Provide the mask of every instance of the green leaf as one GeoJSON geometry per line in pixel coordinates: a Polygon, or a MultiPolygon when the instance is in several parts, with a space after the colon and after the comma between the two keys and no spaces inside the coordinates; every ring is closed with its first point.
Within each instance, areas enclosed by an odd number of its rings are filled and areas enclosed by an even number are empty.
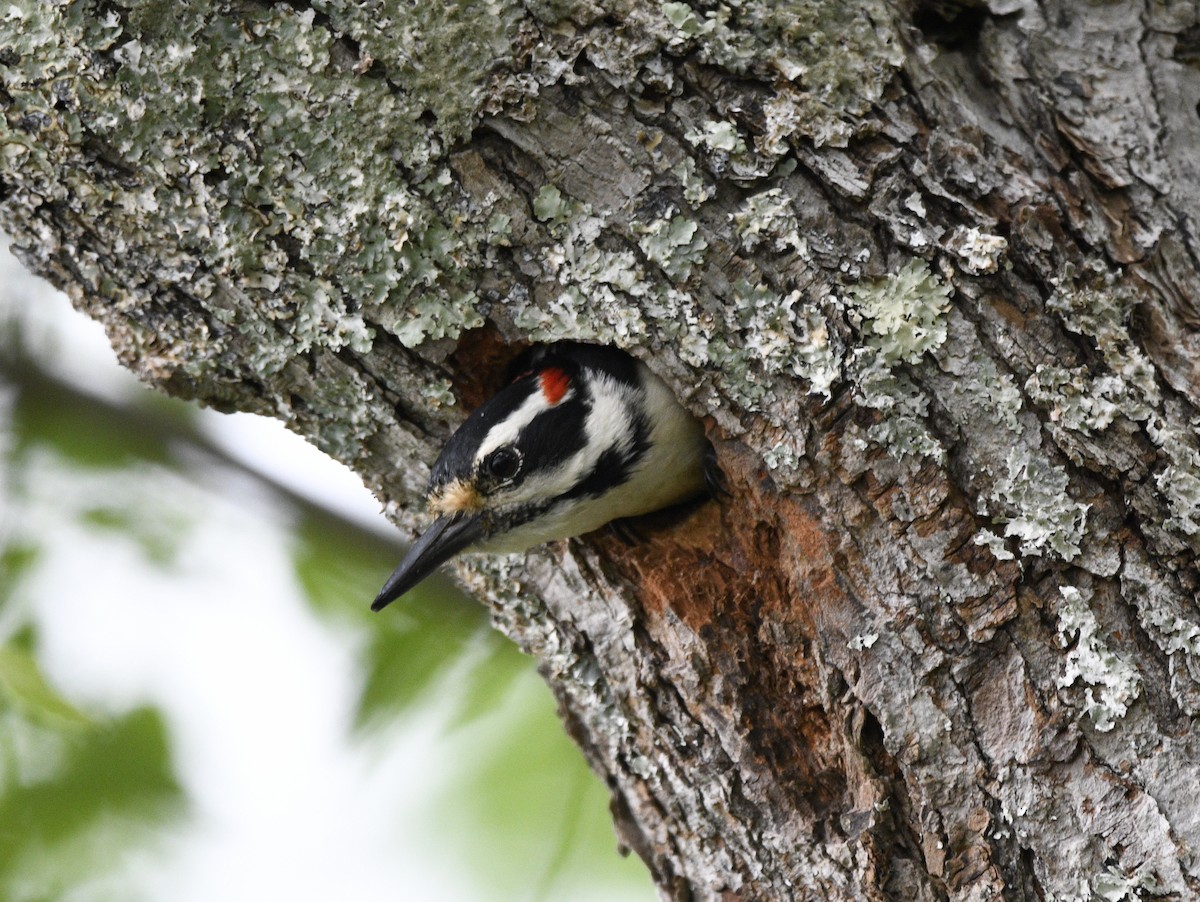
{"type": "Polygon", "coordinates": [[[12,642],[0,648],[0,687],[7,704],[17,708],[28,717],[56,724],[83,725],[90,723],[89,718],[68,702],[47,683],[32,653],[12,642]]]}
{"type": "Polygon", "coordinates": [[[40,551],[39,547],[31,543],[10,541],[0,552],[0,604],[15,597],[17,587],[36,562],[40,551]]]}
{"type": "Polygon", "coordinates": [[[164,428],[152,428],[154,421],[139,417],[131,410],[123,413],[103,402],[36,374],[31,374],[29,378],[19,384],[21,388],[12,412],[12,432],[17,442],[17,451],[36,445],[47,445],[81,468],[116,468],[147,461],[167,463],[171,460],[168,434],[164,428]]]}
{"type": "MultiPolygon", "coordinates": [[[[66,737],[65,754],[50,776],[28,783],[9,785],[0,800],[0,818],[5,842],[0,842],[0,877],[10,882],[26,864],[36,863],[90,831],[108,831],[119,820],[147,827],[178,811],[181,792],[173,774],[163,721],[153,709],[139,709],[117,720],[99,722],[66,737]]],[[[74,874],[64,873],[59,879],[67,881],[100,871],[112,861],[59,861],[60,866],[74,874]]],[[[113,844],[119,849],[129,837],[112,836],[113,844]]]]}
{"type": "MultiPolygon", "coordinates": [[[[377,621],[364,655],[367,675],[359,705],[358,724],[362,727],[372,720],[397,716],[424,699],[438,679],[474,649],[477,636],[488,642],[499,638],[490,634],[483,607],[444,591],[446,587],[435,581],[421,586],[374,617],[377,621]]],[[[379,570],[380,585],[387,572],[379,570]]],[[[461,693],[470,694],[471,689],[464,686],[461,693]]]]}

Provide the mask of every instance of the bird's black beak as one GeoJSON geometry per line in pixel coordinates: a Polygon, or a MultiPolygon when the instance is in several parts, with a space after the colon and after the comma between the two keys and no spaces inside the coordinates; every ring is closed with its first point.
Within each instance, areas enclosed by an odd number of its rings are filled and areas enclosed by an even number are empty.
{"type": "Polygon", "coordinates": [[[378,611],[414,587],[432,573],[438,566],[482,537],[483,529],[480,515],[458,513],[447,516],[440,516],[409,550],[407,554],[388,579],[371,606],[372,611],[378,611]]]}

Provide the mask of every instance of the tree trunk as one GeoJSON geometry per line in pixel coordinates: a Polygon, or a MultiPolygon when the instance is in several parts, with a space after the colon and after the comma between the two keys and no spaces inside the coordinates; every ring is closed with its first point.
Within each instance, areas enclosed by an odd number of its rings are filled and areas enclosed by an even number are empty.
{"type": "Polygon", "coordinates": [[[725,5],[641,0],[215,2],[16,0],[0,17],[0,215],[26,260],[105,325],[124,363],[169,393],[276,416],[361,473],[405,529],[418,524],[428,466],[445,438],[525,342],[565,337],[619,344],[647,360],[707,423],[732,493],[683,515],[650,517],[641,545],[598,534],[516,557],[469,560],[462,571],[504,630],[539,660],[571,734],[610,787],[618,833],[647,863],[665,899],[1195,898],[1200,892],[1200,607],[1200,330],[1200,21],[1192,0],[928,0],[742,0],[725,5]]]}

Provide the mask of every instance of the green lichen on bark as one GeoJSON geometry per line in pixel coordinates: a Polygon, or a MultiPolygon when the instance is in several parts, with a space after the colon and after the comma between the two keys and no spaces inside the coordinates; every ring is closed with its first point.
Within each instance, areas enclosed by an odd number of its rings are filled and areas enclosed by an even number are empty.
{"type": "MultiPolygon", "coordinates": [[[[861,128],[858,121],[878,99],[903,59],[895,34],[894,11],[883,2],[849,4],[832,0],[787,0],[783,2],[742,2],[701,9],[679,2],[663,3],[661,13],[673,34],[668,34],[668,46],[693,50],[703,60],[737,73],[767,74],[776,88],[766,106],[767,131],[759,140],[759,149],[770,155],[779,152],[790,134],[806,135],[818,145],[844,146],[861,128]]],[[[709,123],[698,133],[698,140],[729,143],[724,149],[733,153],[738,136],[729,132],[727,123],[709,123]]]]}
{"type": "MultiPolygon", "coordinates": [[[[1,127],[7,194],[4,222],[35,267],[57,273],[79,305],[107,323],[132,368],[175,391],[240,406],[256,404],[245,384],[271,385],[292,364],[320,352],[366,354],[382,329],[411,349],[454,338],[494,315],[540,338],[578,337],[635,346],[649,339],[676,341],[686,362],[700,366],[729,317],[737,320],[725,356],[731,395],[757,406],[774,393],[773,373],[803,374],[826,395],[838,368],[821,315],[785,291],[784,320],[764,316],[761,285],[736,289],[730,303],[750,302],[751,314],[717,311],[688,284],[705,262],[708,239],[691,211],[677,206],[644,219],[573,202],[561,217],[529,216],[521,198],[473,197],[454,175],[451,156],[484,117],[510,111],[528,118],[545,86],[571,80],[570,67],[585,59],[637,91],[638,68],[666,73],[665,59],[708,59],[755,78],[774,93],[766,134],[753,138],[717,104],[699,124],[697,152],[674,159],[686,203],[700,208],[713,199],[699,167],[753,181],[774,170],[792,134],[838,144],[853,133],[900,63],[891,14],[878,2],[856,11],[834,2],[744,3],[711,14],[638,3],[612,10],[619,27],[589,32],[599,12],[585,4],[523,4],[501,0],[426,4],[326,0],[312,4],[130,2],[112,6],[93,0],[16,0],[0,20],[0,79],[9,98],[1,127]],[[481,273],[510,267],[509,249],[539,276],[531,287],[502,276],[506,295],[480,293],[481,273]],[[64,221],[105,224],[77,246],[51,252],[64,221]],[[777,349],[784,333],[803,339],[799,358],[777,349]],[[689,14],[704,21],[691,38],[679,32],[689,14]],[[600,316],[578,317],[585,304],[600,316]]],[[[748,251],[769,240],[778,251],[806,252],[784,195],[773,188],[751,197],[735,224],[748,251]]],[[[357,378],[346,378],[343,397],[326,384],[329,408],[366,410],[349,439],[362,441],[389,415],[357,378]]],[[[440,381],[417,402],[435,407],[447,398],[440,381]]],[[[326,445],[344,459],[354,449],[326,445]]],[[[291,418],[277,398],[272,413],[291,418]]]]}
{"type": "Polygon", "coordinates": [[[855,315],[866,346],[878,352],[884,363],[890,366],[902,362],[917,364],[925,354],[940,347],[946,337],[946,314],[952,288],[932,273],[924,260],[911,260],[887,278],[852,285],[846,293],[847,303],[855,315]]]}
{"type": "MultiPolygon", "coordinates": [[[[210,321],[193,317],[194,334],[145,336],[151,346],[180,345],[178,356],[157,363],[199,374],[227,352],[226,334],[269,333],[275,341],[264,358],[247,361],[251,370],[268,376],[314,345],[366,348],[371,336],[357,311],[363,302],[387,294],[388,271],[375,266],[383,249],[413,232],[413,198],[387,171],[386,131],[371,125],[395,109],[391,96],[379,83],[346,83],[334,70],[331,33],[313,26],[313,14],[247,5],[237,16],[216,16],[204,8],[163,3],[132,5],[124,17],[85,3],[12,5],[0,41],[16,62],[3,68],[4,88],[13,97],[3,126],[10,190],[19,204],[61,204],[82,222],[102,223],[101,253],[82,248],[77,256],[93,313],[118,317],[121,305],[140,306],[153,294],[175,290],[219,311],[210,321]],[[141,273],[140,284],[99,269],[108,254],[123,261],[122,274],[141,273]]],[[[186,329],[182,316],[164,318],[177,329],[186,329]]],[[[229,359],[220,362],[235,372],[246,367],[229,359]]],[[[138,328],[132,316],[122,318],[124,328],[138,328]]],[[[22,222],[7,223],[21,235],[22,222]]]]}
{"type": "Polygon", "coordinates": [[[1005,526],[1005,536],[1017,538],[1023,555],[1040,555],[1048,552],[1068,561],[1077,557],[1085,533],[1088,504],[1074,501],[1068,490],[1069,478],[1065,470],[1046,460],[1041,450],[1018,447],[1012,450],[1005,463],[1005,471],[999,475],[991,500],[1000,504],[1002,512],[996,516],[1005,526]]]}
{"type": "Polygon", "coordinates": [[[927,354],[938,349],[945,340],[951,287],[931,272],[926,262],[913,258],[887,277],[851,285],[845,293],[845,304],[852,324],[862,336],[862,346],[856,349],[847,366],[858,402],[881,412],[883,418],[868,431],[869,439],[884,446],[891,455],[901,460],[910,455],[943,461],[946,449],[926,425],[929,398],[901,367],[920,365],[927,354]]]}
{"type": "Polygon", "coordinates": [[[325,0],[313,4],[335,27],[357,42],[361,63],[368,71],[377,61],[382,75],[398,87],[396,119],[388,125],[400,133],[398,148],[409,153],[408,165],[420,165],[419,150],[425,147],[431,135],[444,146],[468,137],[479,113],[518,62],[511,58],[527,15],[525,6],[515,0],[453,0],[449,2],[403,2],[399,0],[380,0],[364,3],[353,0],[325,0]]]}
{"type": "Polygon", "coordinates": [[[1095,614],[1089,609],[1085,595],[1076,587],[1064,586],[1060,588],[1061,600],[1057,614],[1060,642],[1066,650],[1064,672],[1058,682],[1059,688],[1073,686],[1080,682],[1086,684],[1084,709],[1100,732],[1110,731],[1142,692],[1142,680],[1128,657],[1112,649],[1111,637],[1105,636],[1095,614]]]}
{"type": "Polygon", "coordinates": [[[1200,549],[1200,445],[1194,428],[1179,428],[1182,411],[1174,401],[1165,402],[1154,364],[1130,331],[1129,323],[1140,298],[1132,285],[1098,265],[1085,272],[1068,272],[1059,279],[1047,306],[1058,315],[1069,330],[1093,341],[1108,372],[1093,373],[1085,368],[1041,367],[1025,384],[1032,396],[1048,406],[1052,422],[1059,428],[1089,436],[1105,432],[1119,415],[1144,426],[1151,442],[1160,449],[1166,461],[1154,475],[1156,486],[1165,498],[1170,515],[1162,524],[1183,543],[1200,549]]]}
{"type": "MultiPolygon", "coordinates": [[[[515,6],[436,4],[331,4],[302,10],[289,5],[136,2],[114,7],[98,3],[19,0],[0,17],[0,82],[7,97],[0,127],[6,194],[3,223],[30,254],[52,254],[62,222],[92,223],[87,239],[56,254],[59,277],[79,305],[107,324],[132,368],[177,391],[219,402],[227,391],[239,406],[254,403],[238,386],[248,382],[267,385],[292,362],[320,351],[367,353],[378,328],[390,330],[406,345],[449,337],[482,322],[472,271],[495,245],[495,223],[454,210],[457,198],[442,160],[445,145],[467,133],[490,85],[492,58],[503,54],[515,26],[515,6]]],[[[325,449],[347,460],[387,413],[363,381],[351,375],[308,400],[356,427],[326,431],[325,449]]],[[[436,405],[445,392],[429,392],[426,402],[436,405]]]]}

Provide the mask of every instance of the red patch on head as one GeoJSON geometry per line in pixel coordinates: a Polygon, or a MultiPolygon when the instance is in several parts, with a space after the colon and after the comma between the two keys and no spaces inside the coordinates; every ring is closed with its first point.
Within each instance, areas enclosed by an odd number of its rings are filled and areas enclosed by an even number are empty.
{"type": "Polygon", "coordinates": [[[540,388],[547,402],[551,405],[557,405],[563,398],[570,387],[570,380],[568,376],[563,370],[556,368],[550,368],[542,371],[539,375],[540,388]]]}

